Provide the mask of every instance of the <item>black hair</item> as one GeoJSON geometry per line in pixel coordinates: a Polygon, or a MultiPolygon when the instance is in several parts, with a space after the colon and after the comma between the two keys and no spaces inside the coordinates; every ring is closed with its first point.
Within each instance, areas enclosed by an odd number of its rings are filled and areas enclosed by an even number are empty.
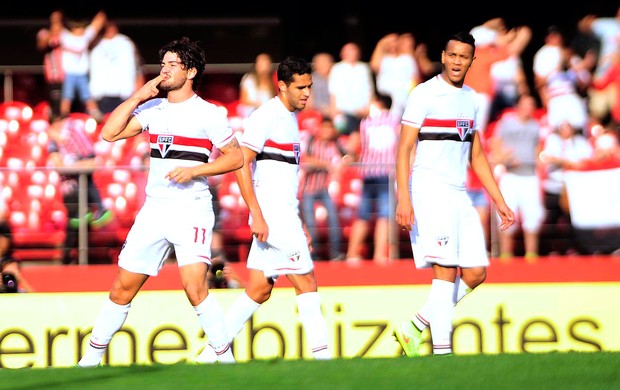
{"type": "Polygon", "coordinates": [[[310,63],[303,59],[298,57],[289,56],[280,62],[277,71],[277,77],[278,81],[284,81],[287,86],[291,84],[294,79],[294,75],[312,74],[312,67],[310,63]]]}
{"type": "Polygon", "coordinates": [[[159,51],[159,58],[161,62],[167,52],[171,52],[177,54],[182,65],[187,69],[196,68],[196,75],[193,80],[192,89],[196,91],[201,81],[206,64],[206,57],[205,52],[199,45],[197,41],[193,42],[188,37],[182,37],[181,39],[173,41],[163,46],[159,51]]]}
{"type": "Polygon", "coordinates": [[[390,109],[392,105],[392,99],[389,95],[378,93],[376,93],[375,96],[378,101],[381,102],[381,103],[385,109],[390,109]]]}
{"type": "Polygon", "coordinates": [[[446,42],[446,44],[445,48],[447,48],[448,43],[451,41],[456,41],[464,43],[471,45],[474,50],[475,50],[475,39],[471,33],[464,31],[460,31],[450,36],[446,42]]]}

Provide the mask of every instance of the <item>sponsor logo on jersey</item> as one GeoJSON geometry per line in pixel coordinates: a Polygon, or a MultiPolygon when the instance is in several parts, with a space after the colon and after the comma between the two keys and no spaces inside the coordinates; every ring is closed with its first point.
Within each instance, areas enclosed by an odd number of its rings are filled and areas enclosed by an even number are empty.
{"type": "Polygon", "coordinates": [[[157,140],[157,144],[159,149],[162,156],[162,157],[166,157],[165,156],[173,143],[174,137],[175,136],[169,135],[158,135],[157,140]]]}
{"type": "Polygon", "coordinates": [[[469,124],[469,120],[456,120],[456,127],[458,132],[461,139],[464,139],[467,133],[469,132],[470,128],[469,124]]]}

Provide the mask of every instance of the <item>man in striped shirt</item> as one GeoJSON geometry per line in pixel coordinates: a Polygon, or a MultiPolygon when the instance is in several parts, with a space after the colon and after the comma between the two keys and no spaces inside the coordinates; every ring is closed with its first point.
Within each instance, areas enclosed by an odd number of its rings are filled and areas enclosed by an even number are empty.
{"type": "Polygon", "coordinates": [[[363,180],[361,198],[357,217],[352,225],[347,253],[347,262],[354,264],[361,260],[364,241],[368,233],[371,221],[375,220],[373,260],[383,264],[390,260],[389,239],[389,231],[390,217],[394,209],[393,193],[390,185],[395,162],[397,142],[400,129],[400,117],[391,112],[392,100],[388,95],[377,94],[373,98],[369,115],[361,121],[359,132],[352,133],[349,140],[349,147],[353,150],[358,151],[358,167],[360,176],[363,180]]]}

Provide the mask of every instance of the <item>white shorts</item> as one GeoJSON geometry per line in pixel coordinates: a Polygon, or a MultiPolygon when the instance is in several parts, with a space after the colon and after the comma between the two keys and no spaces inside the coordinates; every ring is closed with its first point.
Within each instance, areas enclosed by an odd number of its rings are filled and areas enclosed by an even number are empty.
{"type": "Polygon", "coordinates": [[[207,198],[191,200],[155,200],[148,197],[143,206],[137,215],[119,255],[118,266],[132,272],[154,276],[158,274],[170,252],[170,246],[174,246],[178,267],[201,262],[210,264],[212,233],[215,219],[211,201],[207,198]]]}
{"type": "Polygon", "coordinates": [[[431,191],[424,193],[412,193],[412,204],[414,208],[415,223],[410,233],[411,244],[416,268],[428,268],[435,264],[446,266],[457,266],[463,268],[481,267],[490,265],[486,251],[484,235],[479,216],[466,191],[443,191],[439,192],[431,191]]]}
{"type": "MultiPolygon", "coordinates": [[[[543,222],[545,213],[542,198],[542,194],[540,181],[537,175],[525,176],[508,173],[504,173],[499,180],[499,186],[506,203],[514,212],[523,229],[528,232],[534,232],[539,230],[543,222]]],[[[516,229],[517,225],[515,224],[508,230],[516,229]]]]}
{"type": "Polygon", "coordinates": [[[274,209],[270,210],[262,209],[264,215],[269,228],[268,242],[260,242],[254,237],[247,261],[247,268],[261,270],[268,277],[291,274],[306,274],[312,271],[313,263],[298,211],[288,210],[284,204],[278,212],[274,209]]]}

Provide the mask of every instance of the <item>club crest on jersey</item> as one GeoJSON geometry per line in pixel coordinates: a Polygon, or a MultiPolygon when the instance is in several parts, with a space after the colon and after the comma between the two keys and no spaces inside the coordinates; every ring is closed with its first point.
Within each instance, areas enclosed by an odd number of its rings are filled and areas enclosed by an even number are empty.
{"type": "Polygon", "coordinates": [[[458,132],[461,139],[464,139],[466,135],[470,129],[470,121],[468,120],[456,120],[456,127],[458,132]]]}
{"type": "Polygon", "coordinates": [[[165,156],[173,143],[174,136],[170,135],[158,135],[157,140],[157,145],[159,149],[162,156],[163,157],[165,156]]]}
{"type": "Polygon", "coordinates": [[[299,261],[300,257],[300,252],[298,251],[294,251],[296,252],[290,252],[288,253],[288,257],[290,261],[295,263],[299,261]]]}
{"type": "Polygon", "coordinates": [[[449,237],[447,236],[440,236],[436,238],[436,239],[438,246],[442,247],[446,246],[449,240],[449,237]]]}
{"type": "Polygon", "coordinates": [[[294,145],[293,143],[293,149],[296,162],[298,165],[300,162],[300,157],[301,153],[300,149],[300,145],[299,143],[295,143],[294,145]]]}

